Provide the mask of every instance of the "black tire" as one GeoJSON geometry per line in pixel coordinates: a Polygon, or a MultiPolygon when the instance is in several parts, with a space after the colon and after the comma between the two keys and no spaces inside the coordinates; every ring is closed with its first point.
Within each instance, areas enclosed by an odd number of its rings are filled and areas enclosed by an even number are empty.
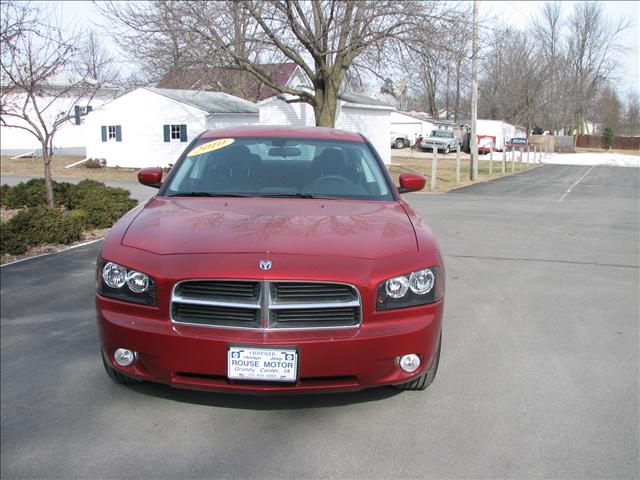
{"type": "Polygon", "coordinates": [[[436,357],[432,366],[425,372],[421,375],[410,381],[402,384],[394,385],[397,388],[401,390],[418,391],[424,390],[431,385],[435,378],[438,369],[441,347],[441,336],[440,338],[436,357]]]}
{"type": "Polygon", "coordinates": [[[446,154],[450,153],[450,147],[447,145],[444,150],[444,154],[446,155],[446,154]]]}
{"type": "Polygon", "coordinates": [[[400,138],[399,138],[395,140],[394,146],[396,149],[400,149],[404,148],[405,144],[405,143],[404,139],[400,138]]]}
{"type": "Polygon", "coordinates": [[[116,383],[126,385],[140,384],[145,383],[143,380],[139,380],[125,375],[119,372],[109,365],[103,355],[102,356],[103,364],[106,372],[111,379],[116,383]]]}

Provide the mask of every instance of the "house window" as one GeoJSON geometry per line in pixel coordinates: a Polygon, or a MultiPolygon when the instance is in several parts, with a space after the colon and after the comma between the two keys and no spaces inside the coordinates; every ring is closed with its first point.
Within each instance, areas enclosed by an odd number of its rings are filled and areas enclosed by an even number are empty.
{"type": "Polygon", "coordinates": [[[187,124],[172,124],[163,126],[164,138],[164,142],[178,141],[181,142],[187,142],[187,124]]]}
{"type": "Polygon", "coordinates": [[[121,125],[111,125],[109,126],[101,126],[101,132],[102,142],[112,141],[121,142],[122,140],[122,130],[121,125]]]}

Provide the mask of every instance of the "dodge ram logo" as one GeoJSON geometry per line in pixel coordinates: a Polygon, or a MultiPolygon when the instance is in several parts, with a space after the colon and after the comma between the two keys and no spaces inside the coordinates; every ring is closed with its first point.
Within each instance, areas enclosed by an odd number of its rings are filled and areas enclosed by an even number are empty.
{"type": "Polygon", "coordinates": [[[272,266],[272,262],[269,260],[261,260],[259,263],[259,265],[260,269],[265,270],[270,270],[272,266]]]}

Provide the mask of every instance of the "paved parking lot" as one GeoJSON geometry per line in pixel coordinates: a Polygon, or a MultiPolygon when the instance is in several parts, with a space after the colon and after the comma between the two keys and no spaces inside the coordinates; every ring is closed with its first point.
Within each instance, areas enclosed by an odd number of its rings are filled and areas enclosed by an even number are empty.
{"type": "Polygon", "coordinates": [[[400,393],[390,388],[340,395],[292,397],[244,397],[174,390],[157,384],[129,388],[113,384],[101,368],[93,309],[94,267],[99,243],[1,268],[1,374],[1,478],[343,478],[637,478],[639,474],[639,169],[545,166],[526,173],[440,195],[410,195],[410,202],[431,224],[444,250],[448,277],[442,358],[437,379],[427,391],[400,393]]]}

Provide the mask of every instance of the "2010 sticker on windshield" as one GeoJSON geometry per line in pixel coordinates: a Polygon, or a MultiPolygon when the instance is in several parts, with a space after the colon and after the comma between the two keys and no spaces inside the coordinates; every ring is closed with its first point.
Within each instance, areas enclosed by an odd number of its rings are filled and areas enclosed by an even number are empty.
{"type": "Polygon", "coordinates": [[[197,147],[190,151],[187,155],[189,157],[202,154],[223,148],[232,144],[236,140],[232,139],[219,139],[214,141],[208,142],[197,147]]]}

